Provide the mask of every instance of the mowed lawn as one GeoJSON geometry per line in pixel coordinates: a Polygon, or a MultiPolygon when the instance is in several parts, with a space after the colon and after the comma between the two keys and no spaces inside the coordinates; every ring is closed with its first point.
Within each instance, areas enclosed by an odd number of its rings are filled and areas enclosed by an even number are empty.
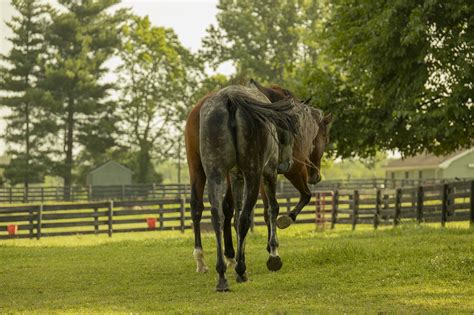
{"type": "Polygon", "coordinates": [[[228,293],[213,292],[216,284],[214,234],[204,234],[204,244],[210,273],[197,275],[192,255],[193,239],[191,230],[182,235],[178,232],[155,232],[115,235],[111,239],[105,236],[59,237],[39,240],[17,240],[0,242],[0,313],[65,313],[142,313],[146,312],[219,313],[312,313],[332,312],[365,313],[387,312],[404,313],[474,312],[474,230],[466,224],[443,229],[437,226],[428,227],[406,226],[375,231],[368,227],[359,227],[354,233],[342,225],[333,231],[315,232],[313,226],[293,226],[280,232],[280,252],[284,264],[282,270],[273,274],[266,269],[265,230],[260,228],[249,234],[246,255],[250,281],[243,284],[236,284],[233,270],[227,271],[232,291],[228,293]]]}

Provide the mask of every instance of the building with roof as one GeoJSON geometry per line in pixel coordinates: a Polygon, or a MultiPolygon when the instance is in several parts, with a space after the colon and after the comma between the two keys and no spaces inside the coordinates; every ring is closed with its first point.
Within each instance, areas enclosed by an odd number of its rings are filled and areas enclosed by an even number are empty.
{"type": "Polygon", "coordinates": [[[88,173],[86,179],[87,185],[96,186],[109,186],[124,185],[128,185],[132,184],[132,179],[133,171],[122,165],[112,160],[110,160],[93,169],[88,173]]]}
{"type": "Polygon", "coordinates": [[[458,179],[474,178],[474,148],[461,150],[445,156],[437,156],[430,154],[424,154],[397,160],[390,161],[384,168],[386,172],[386,178],[396,180],[405,180],[403,179],[416,180],[437,179],[439,180],[460,178],[458,179]]]}

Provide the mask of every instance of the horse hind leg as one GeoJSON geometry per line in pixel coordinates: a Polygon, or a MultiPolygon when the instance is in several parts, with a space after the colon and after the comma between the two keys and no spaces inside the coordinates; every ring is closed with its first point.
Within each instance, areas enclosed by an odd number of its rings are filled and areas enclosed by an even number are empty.
{"type": "Polygon", "coordinates": [[[263,179],[265,189],[265,193],[267,201],[269,205],[269,211],[267,211],[267,218],[269,225],[269,237],[268,241],[269,257],[267,261],[267,268],[271,271],[277,271],[281,269],[282,265],[282,261],[279,255],[278,250],[279,244],[277,236],[277,225],[276,220],[278,216],[279,211],[279,207],[276,196],[276,174],[271,173],[267,174],[264,174],[263,179]]]}
{"type": "Polygon", "coordinates": [[[233,245],[232,234],[232,217],[234,217],[234,227],[236,232],[238,231],[237,226],[238,218],[242,208],[243,183],[243,179],[242,175],[240,171],[235,171],[230,174],[228,184],[228,188],[226,194],[225,201],[227,198],[228,202],[223,204],[228,206],[224,208],[225,219],[224,228],[225,250],[225,259],[227,268],[235,268],[237,264],[235,257],[235,253],[233,245]],[[235,216],[233,215],[235,210],[235,216]]]}
{"type": "Polygon", "coordinates": [[[202,169],[201,172],[197,172],[193,173],[192,179],[191,194],[191,215],[193,224],[193,228],[195,240],[195,244],[193,254],[193,256],[196,262],[196,272],[200,273],[204,273],[208,272],[208,268],[205,262],[204,257],[204,252],[202,246],[200,226],[200,222],[202,217],[202,213],[204,208],[203,199],[203,195],[206,177],[202,169]]]}
{"type": "Polygon", "coordinates": [[[225,217],[224,222],[223,232],[224,238],[224,257],[225,263],[227,268],[234,268],[236,264],[235,256],[235,252],[233,244],[232,233],[232,220],[234,208],[233,199],[231,189],[231,184],[228,178],[227,185],[227,190],[224,199],[222,209],[223,207],[224,217],[225,217]]]}
{"type": "Polygon", "coordinates": [[[222,292],[230,290],[225,274],[226,270],[226,266],[224,260],[224,256],[222,243],[223,239],[224,215],[222,207],[224,198],[225,180],[225,176],[216,171],[214,171],[210,177],[209,175],[209,197],[211,205],[211,212],[212,222],[216,237],[217,253],[216,270],[218,274],[218,282],[216,287],[216,291],[222,292]]]}
{"type": "Polygon", "coordinates": [[[245,198],[242,210],[238,218],[238,236],[237,259],[237,264],[235,270],[237,274],[236,278],[237,282],[243,282],[247,281],[245,257],[245,239],[251,224],[251,217],[252,211],[257,201],[258,197],[261,171],[259,172],[248,172],[248,174],[244,174],[244,194],[245,198]]]}

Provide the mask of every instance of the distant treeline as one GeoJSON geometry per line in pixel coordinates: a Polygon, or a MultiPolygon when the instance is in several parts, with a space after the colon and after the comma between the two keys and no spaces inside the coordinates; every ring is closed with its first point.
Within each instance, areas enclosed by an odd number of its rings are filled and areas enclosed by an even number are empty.
{"type": "Polygon", "coordinates": [[[391,2],[356,0],[303,1],[291,0],[270,1],[266,0],[219,0],[216,25],[209,26],[200,51],[193,54],[181,44],[172,29],[152,25],[147,17],[138,17],[128,10],[113,10],[119,0],[88,1],[84,0],[59,0],[59,8],[34,0],[12,0],[16,13],[7,24],[12,32],[12,48],[2,59],[0,66],[0,105],[7,110],[5,139],[11,161],[3,174],[10,184],[41,182],[45,175],[61,176],[65,186],[83,182],[88,169],[108,159],[114,159],[134,170],[135,181],[142,183],[160,181],[153,164],[182,155],[182,126],[189,108],[203,95],[231,83],[245,84],[251,78],[284,86],[302,99],[311,98],[312,104],[336,116],[331,131],[331,157],[371,157],[383,150],[397,150],[406,155],[426,151],[440,154],[471,146],[474,138],[472,97],[474,32],[470,31],[474,7],[469,1],[405,1],[391,2]],[[206,74],[206,69],[215,68],[228,60],[235,65],[236,73],[230,77],[206,74]]]}

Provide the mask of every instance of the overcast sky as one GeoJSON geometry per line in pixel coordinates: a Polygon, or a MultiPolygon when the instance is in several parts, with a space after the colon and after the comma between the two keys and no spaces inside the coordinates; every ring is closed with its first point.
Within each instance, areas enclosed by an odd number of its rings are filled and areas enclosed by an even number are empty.
{"type": "MultiPolygon", "coordinates": [[[[115,7],[119,8],[126,7],[131,8],[133,13],[142,16],[148,15],[153,25],[160,26],[170,27],[174,29],[183,45],[195,52],[201,47],[201,40],[205,35],[206,28],[211,24],[215,22],[216,8],[217,0],[122,0],[122,3],[115,7]]],[[[0,53],[6,53],[10,48],[10,43],[6,40],[11,34],[4,21],[8,21],[15,12],[11,6],[9,0],[0,0],[0,17],[2,21],[0,28],[0,53]]],[[[232,73],[233,69],[231,65],[225,65],[217,71],[226,74],[232,73]]],[[[3,133],[5,125],[3,120],[0,118],[0,133],[3,133]]],[[[3,154],[5,147],[4,143],[0,141],[0,154],[3,154]]],[[[48,1],[54,5],[57,1],[48,1]]]]}

